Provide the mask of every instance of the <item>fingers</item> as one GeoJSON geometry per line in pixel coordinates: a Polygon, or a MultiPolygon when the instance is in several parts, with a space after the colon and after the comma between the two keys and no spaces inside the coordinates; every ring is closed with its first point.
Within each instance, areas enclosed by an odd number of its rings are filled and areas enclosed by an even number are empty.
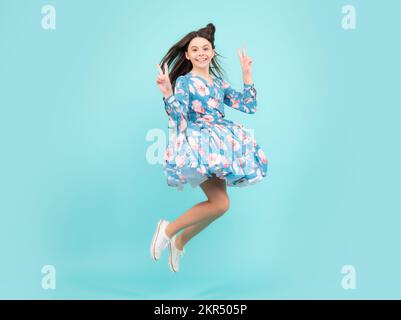
{"type": "Polygon", "coordinates": [[[158,72],[159,70],[159,75],[163,75],[163,72],[159,64],[157,64],[158,72]]]}
{"type": "Polygon", "coordinates": [[[163,81],[167,79],[165,78],[169,79],[168,72],[168,64],[166,63],[164,63],[164,72],[162,69],[160,65],[161,64],[157,64],[158,72],[158,78],[157,76],[158,81],[163,81]]]}
{"type": "Polygon", "coordinates": [[[237,48],[237,52],[240,59],[241,60],[242,60],[242,56],[241,52],[239,48],[237,48]]]}
{"type": "Polygon", "coordinates": [[[167,76],[168,76],[168,66],[166,62],[164,65],[164,75],[167,76]]]}
{"type": "Polygon", "coordinates": [[[246,55],[246,45],[243,45],[243,47],[241,51],[238,47],[237,50],[237,52],[239,57],[241,61],[248,58],[246,55]]]}

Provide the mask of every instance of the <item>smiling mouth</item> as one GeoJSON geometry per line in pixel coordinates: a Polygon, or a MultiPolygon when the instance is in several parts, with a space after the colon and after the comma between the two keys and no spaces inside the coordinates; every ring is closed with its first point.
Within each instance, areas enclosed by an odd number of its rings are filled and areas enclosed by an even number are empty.
{"type": "Polygon", "coordinates": [[[199,62],[203,62],[207,60],[206,58],[204,59],[194,59],[199,62]]]}

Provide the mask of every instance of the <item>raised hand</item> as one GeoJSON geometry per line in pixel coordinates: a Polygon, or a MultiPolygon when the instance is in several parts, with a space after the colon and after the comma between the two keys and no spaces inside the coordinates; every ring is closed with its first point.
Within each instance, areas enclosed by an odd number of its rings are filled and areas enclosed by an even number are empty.
{"type": "Polygon", "coordinates": [[[159,72],[157,78],[156,83],[166,99],[168,97],[173,94],[173,91],[168,72],[168,66],[166,62],[164,65],[164,73],[159,64],[157,64],[158,70],[159,72]]]}
{"type": "Polygon", "coordinates": [[[242,50],[242,52],[238,47],[237,52],[239,57],[242,70],[243,78],[244,82],[250,84],[252,83],[252,59],[248,56],[246,55],[245,46],[242,50]]]}

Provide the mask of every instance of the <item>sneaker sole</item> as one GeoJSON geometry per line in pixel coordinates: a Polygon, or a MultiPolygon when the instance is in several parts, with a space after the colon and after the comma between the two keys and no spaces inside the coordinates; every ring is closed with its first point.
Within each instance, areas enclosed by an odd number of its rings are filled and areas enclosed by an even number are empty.
{"type": "Polygon", "coordinates": [[[175,273],[179,271],[177,270],[175,270],[173,266],[172,259],[172,254],[171,241],[169,244],[169,266],[171,271],[175,273]]]}
{"type": "Polygon", "coordinates": [[[152,239],[150,250],[151,256],[154,261],[157,261],[158,259],[155,255],[155,246],[157,238],[160,233],[160,228],[162,221],[163,220],[159,220],[158,224],[157,225],[156,230],[152,239]]]}

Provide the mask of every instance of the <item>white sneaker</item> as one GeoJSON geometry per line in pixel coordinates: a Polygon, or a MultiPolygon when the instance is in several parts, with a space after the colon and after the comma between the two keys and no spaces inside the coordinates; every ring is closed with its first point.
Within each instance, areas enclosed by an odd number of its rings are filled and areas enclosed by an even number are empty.
{"type": "Polygon", "coordinates": [[[174,235],[168,245],[169,247],[169,260],[168,258],[170,270],[173,272],[178,272],[179,270],[179,261],[185,252],[185,248],[182,250],[177,249],[175,245],[176,235],[174,235]]]}
{"type": "Polygon", "coordinates": [[[151,243],[150,250],[151,256],[155,261],[159,259],[161,256],[162,252],[167,246],[169,244],[171,239],[166,235],[165,230],[169,222],[165,220],[159,220],[151,243]]]}

